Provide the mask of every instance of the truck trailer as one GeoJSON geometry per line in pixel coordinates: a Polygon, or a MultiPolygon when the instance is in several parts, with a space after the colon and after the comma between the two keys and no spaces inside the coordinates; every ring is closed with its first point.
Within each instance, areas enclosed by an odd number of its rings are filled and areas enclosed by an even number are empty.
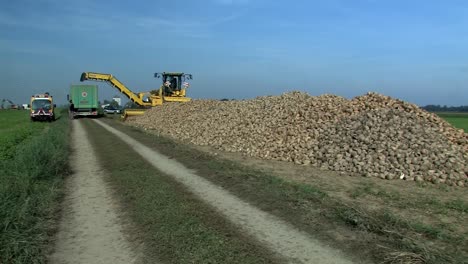
{"type": "Polygon", "coordinates": [[[70,107],[70,114],[73,118],[77,116],[98,116],[98,85],[71,85],[69,94],[67,97],[72,107],[70,107]]]}

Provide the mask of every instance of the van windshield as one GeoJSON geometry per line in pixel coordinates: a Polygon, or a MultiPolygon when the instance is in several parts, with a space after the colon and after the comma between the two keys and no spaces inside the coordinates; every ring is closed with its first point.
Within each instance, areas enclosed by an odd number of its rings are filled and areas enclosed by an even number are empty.
{"type": "Polygon", "coordinates": [[[32,110],[37,110],[41,109],[46,110],[50,110],[51,108],[51,102],[49,100],[45,99],[37,99],[33,101],[31,106],[32,110]]]}

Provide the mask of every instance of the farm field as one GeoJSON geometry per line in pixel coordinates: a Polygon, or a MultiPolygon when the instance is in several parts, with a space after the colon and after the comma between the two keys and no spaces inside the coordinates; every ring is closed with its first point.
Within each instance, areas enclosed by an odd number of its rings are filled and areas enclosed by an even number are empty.
{"type": "Polygon", "coordinates": [[[458,128],[464,129],[465,133],[468,133],[468,113],[460,113],[442,112],[438,112],[440,113],[435,113],[450,123],[454,126],[458,128]]]}
{"type": "Polygon", "coordinates": [[[0,264],[291,264],[468,264],[468,91],[467,39],[460,34],[468,29],[468,1],[332,1],[187,0],[175,1],[72,1],[5,1],[0,12],[0,27],[5,32],[0,39],[2,57],[0,111],[0,264]]]}
{"type": "MultiPolygon", "coordinates": [[[[284,263],[288,259],[327,260],[319,263],[462,263],[466,256],[467,231],[463,221],[467,214],[466,192],[463,185],[434,184],[430,181],[386,180],[284,161],[267,160],[166,137],[153,128],[140,127],[131,122],[122,122],[118,114],[100,118],[81,118],[69,120],[64,109],[56,122],[30,122],[26,111],[0,111],[1,124],[11,124],[0,128],[2,147],[0,163],[0,226],[5,232],[0,235],[0,263],[66,263],[79,257],[83,263],[129,263],[131,258],[149,263],[284,263]],[[196,174],[187,186],[181,178],[185,167],[196,174]],[[238,199],[249,205],[229,211],[238,199]],[[285,234],[274,247],[274,238],[265,234],[285,234]],[[310,249],[315,244],[314,254],[308,255],[307,250],[296,250],[296,246],[310,249]],[[227,190],[217,194],[219,199],[205,198],[215,194],[219,188],[227,190]],[[201,183],[205,180],[213,184],[212,190],[201,183]],[[306,236],[302,239],[294,230],[299,230],[306,236]],[[259,225],[240,225],[250,221],[259,225]],[[324,250],[328,244],[333,251],[324,250]],[[258,221],[266,213],[266,220],[258,221]],[[287,245],[296,245],[291,251],[287,245]],[[173,160],[180,165],[170,165],[173,160]],[[72,172],[74,177],[65,177],[72,172]]],[[[441,114],[443,118],[458,126],[464,124],[466,116],[441,114]]],[[[453,129],[437,117],[441,123],[453,129]]]]}

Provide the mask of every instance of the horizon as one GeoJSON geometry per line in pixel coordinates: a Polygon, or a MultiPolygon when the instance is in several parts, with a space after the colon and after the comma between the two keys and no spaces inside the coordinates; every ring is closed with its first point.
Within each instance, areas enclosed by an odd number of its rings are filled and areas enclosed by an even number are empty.
{"type": "Polygon", "coordinates": [[[332,94],[349,99],[372,91],[422,106],[431,105],[468,106],[468,36],[468,2],[456,0],[445,4],[438,1],[386,1],[358,0],[351,2],[340,0],[326,1],[276,1],[272,3],[265,0],[201,0],[196,2],[184,0],[166,1],[140,1],[136,4],[123,1],[20,0],[0,4],[0,54],[3,62],[0,69],[3,95],[0,99],[8,99],[17,104],[28,103],[31,95],[48,91],[56,98],[58,104],[65,104],[70,84],[95,84],[99,86],[99,100],[110,99],[117,94],[126,99],[118,90],[99,82],[78,82],[82,72],[91,71],[113,74],[133,92],[148,91],[160,86],[160,79],[153,78],[154,72],[171,71],[191,73],[194,77],[187,92],[189,97],[196,99],[246,99],[260,96],[277,95],[296,90],[313,95],[332,94]]]}

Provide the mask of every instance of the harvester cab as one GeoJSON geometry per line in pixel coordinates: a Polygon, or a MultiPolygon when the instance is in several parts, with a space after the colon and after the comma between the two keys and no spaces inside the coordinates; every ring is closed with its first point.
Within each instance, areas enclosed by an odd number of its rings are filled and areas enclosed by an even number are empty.
{"type": "Polygon", "coordinates": [[[186,90],[189,86],[188,80],[193,80],[192,74],[181,73],[173,72],[164,72],[162,73],[155,73],[154,76],[156,78],[162,78],[162,84],[159,91],[163,94],[165,102],[166,101],[185,102],[191,100],[186,97],[186,90]]]}

